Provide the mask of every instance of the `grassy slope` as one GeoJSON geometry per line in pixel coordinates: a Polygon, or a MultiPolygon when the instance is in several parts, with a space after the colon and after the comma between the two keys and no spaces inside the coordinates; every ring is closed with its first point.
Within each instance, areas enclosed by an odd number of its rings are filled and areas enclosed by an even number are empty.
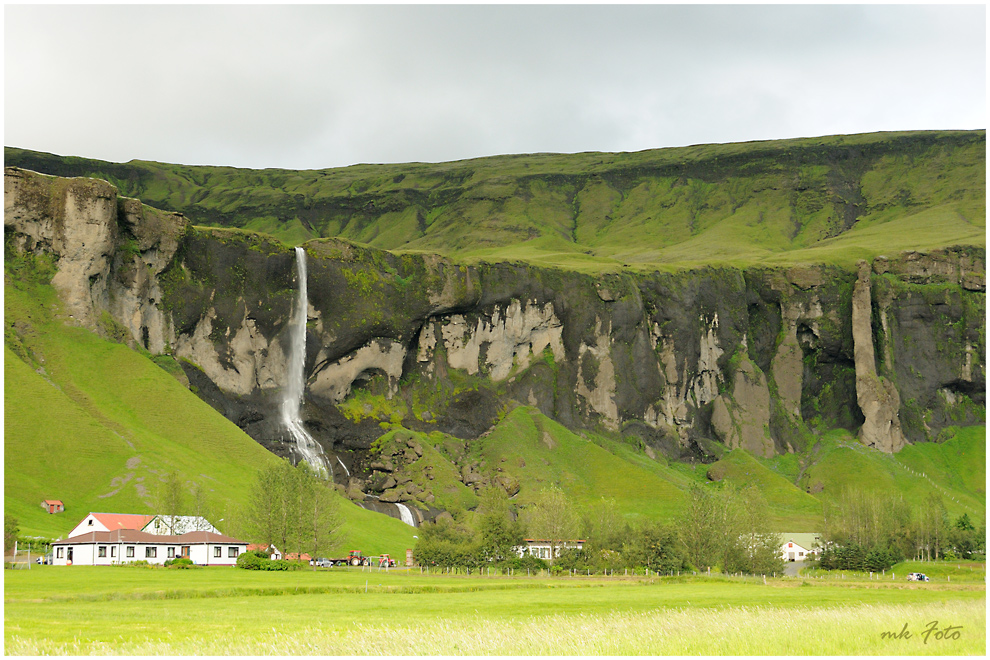
{"type": "Polygon", "coordinates": [[[785,531],[817,531],[821,525],[822,505],[820,501],[797,487],[792,482],[768,468],[743,449],[735,449],[709,468],[710,473],[720,475],[722,480],[742,487],[753,485],[757,486],[771,510],[771,524],[774,529],[785,531]]]}
{"type": "Polygon", "coordinates": [[[881,490],[901,494],[911,505],[920,506],[932,491],[942,496],[947,510],[953,518],[967,512],[973,519],[982,520],[986,513],[984,488],[985,476],[985,426],[962,429],[951,439],[941,444],[927,444],[910,445],[897,454],[889,455],[866,448],[845,431],[834,431],[820,438],[817,449],[811,450],[813,465],[808,467],[798,485],[803,488],[821,483],[825,488],[816,496],[823,501],[831,501],[846,487],[881,490]]]}
{"type": "Polygon", "coordinates": [[[600,498],[615,499],[619,509],[631,520],[653,519],[668,520],[676,514],[685,499],[685,493],[675,482],[683,483],[683,478],[657,464],[651,468],[626,460],[605,448],[570,431],[532,408],[520,407],[510,412],[500,424],[480,442],[479,452],[489,470],[499,470],[517,479],[522,487],[517,499],[523,504],[531,502],[541,489],[552,484],[558,486],[567,493],[576,507],[582,509],[592,504],[600,498]]]}
{"type": "MultiPolygon", "coordinates": [[[[5,287],[5,327],[18,323],[23,341],[10,332],[5,347],[4,511],[18,518],[23,535],[63,536],[89,511],[140,513],[152,511],[156,487],[162,476],[175,469],[188,487],[197,482],[208,492],[206,509],[213,520],[226,519],[219,527],[236,530],[257,469],[274,457],[146,357],[126,347],[102,339],[87,330],[65,326],[51,310],[59,305],[51,287],[26,278],[15,281],[8,277],[5,287]],[[61,499],[67,506],[64,514],[48,515],[38,504],[45,499],[61,499]],[[30,355],[35,362],[29,366],[11,347],[30,355]]],[[[412,547],[414,530],[398,521],[345,503],[345,545],[369,552],[389,552],[404,557],[404,549],[412,547]]]]}
{"type": "Polygon", "coordinates": [[[688,147],[618,154],[600,153],[504,156],[436,164],[363,165],[320,171],[253,170],[173,165],[140,161],[118,164],[6,149],[7,163],[59,174],[98,176],[154,206],[185,212],[196,224],[227,224],[268,232],[292,244],[316,236],[339,236],[381,248],[438,252],[464,260],[521,260],[585,271],[684,267],[716,263],[739,266],[752,264],[824,262],[851,265],[858,259],[905,249],[929,249],[957,244],[985,245],[985,135],[984,131],[887,133],[688,147]],[[853,207],[857,222],[846,227],[853,207]]]}

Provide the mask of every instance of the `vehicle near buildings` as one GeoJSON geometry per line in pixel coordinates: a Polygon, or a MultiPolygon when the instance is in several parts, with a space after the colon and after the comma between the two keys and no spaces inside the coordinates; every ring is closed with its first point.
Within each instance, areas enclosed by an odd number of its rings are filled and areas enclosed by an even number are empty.
{"type": "Polygon", "coordinates": [[[324,558],[324,562],[329,562],[326,566],[347,566],[345,565],[356,566],[362,565],[366,566],[370,565],[370,558],[364,556],[360,550],[351,550],[346,558],[332,558],[328,559],[324,558]]]}

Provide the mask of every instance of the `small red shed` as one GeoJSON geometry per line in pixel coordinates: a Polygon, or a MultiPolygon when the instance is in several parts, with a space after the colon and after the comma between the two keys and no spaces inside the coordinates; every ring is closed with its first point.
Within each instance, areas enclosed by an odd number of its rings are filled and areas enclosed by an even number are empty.
{"type": "Polygon", "coordinates": [[[47,509],[48,513],[51,514],[59,513],[64,511],[64,505],[62,501],[58,500],[44,500],[41,504],[42,507],[47,509]]]}

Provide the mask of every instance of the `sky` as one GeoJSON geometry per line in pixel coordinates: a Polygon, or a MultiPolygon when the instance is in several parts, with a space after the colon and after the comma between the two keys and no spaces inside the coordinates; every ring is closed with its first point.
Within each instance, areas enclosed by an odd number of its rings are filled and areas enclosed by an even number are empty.
{"type": "Polygon", "coordinates": [[[502,154],[546,152],[633,151],[663,147],[881,131],[986,128],[986,9],[984,5],[481,5],[388,6],[366,5],[82,5],[42,6],[31,4],[4,7],[4,145],[119,162],[135,159],[256,168],[320,169],[362,163],[438,162],[502,154]]]}

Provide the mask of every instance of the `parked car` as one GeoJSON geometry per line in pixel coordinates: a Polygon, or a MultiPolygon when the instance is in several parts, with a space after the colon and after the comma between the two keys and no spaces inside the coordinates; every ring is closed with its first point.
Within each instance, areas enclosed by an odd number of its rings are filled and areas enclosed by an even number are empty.
{"type": "Polygon", "coordinates": [[[41,556],[40,555],[36,558],[35,562],[39,564],[47,565],[51,565],[53,563],[52,560],[53,558],[51,553],[41,556]]]}
{"type": "Polygon", "coordinates": [[[329,567],[333,565],[333,563],[330,559],[326,558],[317,558],[312,562],[314,566],[319,567],[329,567]]]}
{"type": "Polygon", "coordinates": [[[906,577],[910,581],[922,581],[926,582],[930,580],[925,574],[921,573],[911,573],[906,577]]]}

